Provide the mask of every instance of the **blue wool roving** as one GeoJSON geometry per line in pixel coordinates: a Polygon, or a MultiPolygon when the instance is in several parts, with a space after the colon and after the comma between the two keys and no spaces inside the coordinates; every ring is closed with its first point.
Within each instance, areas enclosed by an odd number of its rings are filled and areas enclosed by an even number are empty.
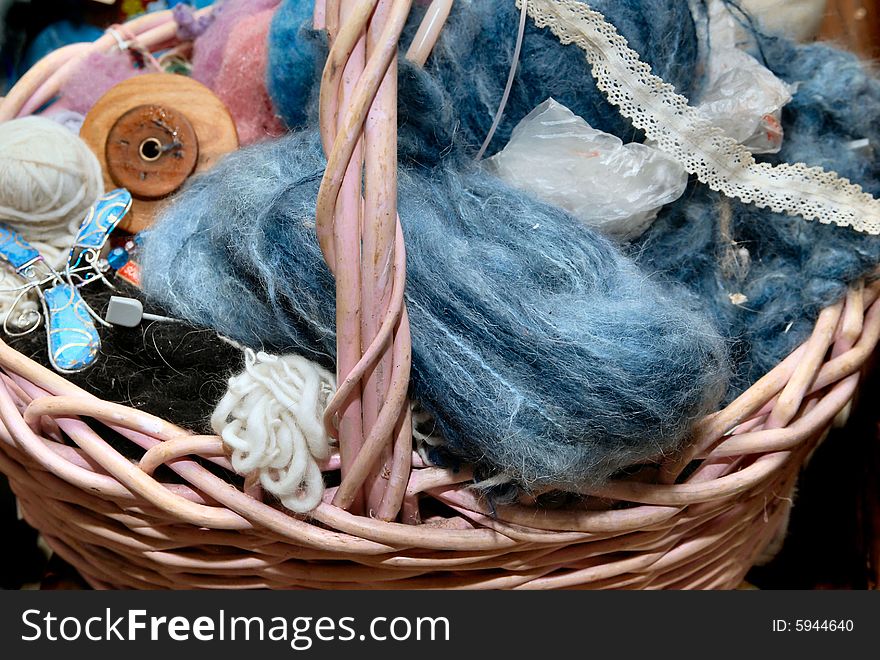
{"type": "MultiPolygon", "coordinates": [[[[420,69],[401,59],[400,80],[401,156],[430,164],[456,144],[473,155],[486,137],[500,102],[513,59],[520,13],[513,0],[457,0],[425,69],[420,69]]],[[[487,155],[505,146],[514,127],[539,104],[551,96],[598,129],[632,142],[635,131],[597,88],[582,50],[574,45],[563,45],[546,29],[539,29],[528,19],[517,75],[505,113],[487,155]]],[[[687,0],[590,0],[590,6],[603,13],[658,75],[687,95],[691,91],[698,54],[696,31],[687,0]]],[[[301,127],[308,114],[304,111],[319,78],[308,78],[309,67],[295,68],[305,56],[311,61],[323,61],[323,41],[310,30],[310,21],[302,18],[304,0],[285,0],[277,12],[270,35],[269,90],[280,114],[291,128],[301,127]]],[[[400,43],[409,45],[426,9],[416,7],[400,43]]]]}
{"type": "Polygon", "coordinates": [[[283,0],[276,11],[271,24],[268,43],[268,57],[266,71],[266,85],[272,100],[288,127],[293,128],[304,126],[310,117],[309,108],[315,107],[315,102],[327,49],[325,35],[312,28],[314,0],[283,0]]]}
{"type": "MultiPolygon", "coordinates": [[[[808,337],[820,309],[840,299],[849,284],[872,271],[880,261],[880,238],[845,229],[773,213],[727,199],[699,185],[663,213],[635,247],[642,266],[684,284],[701,298],[724,335],[735,340],[732,350],[734,377],[731,395],[743,391],[808,337]],[[747,300],[736,306],[729,294],[742,294],[747,300]],[[724,234],[721,219],[729,217],[729,229],[724,234]]],[[[776,75],[798,87],[791,103],[783,110],[784,139],[782,152],[767,159],[771,162],[802,162],[835,171],[861,185],[872,195],[880,194],[880,82],[852,55],[821,44],[798,46],[784,39],[759,37],[765,62],[776,75]],[[870,146],[853,148],[853,141],[867,139],[870,146]]]]}
{"type": "Polygon", "coordinates": [[[864,63],[854,55],[823,44],[798,45],[781,38],[764,37],[761,41],[761,50],[767,66],[778,76],[787,82],[798,85],[792,101],[784,110],[783,120],[786,133],[782,150],[773,162],[803,162],[837,172],[842,176],[862,185],[865,190],[875,196],[880,194],[880,84],[875,71],[866,70],[864,63]],[[849,142],[866,138],[870,141],[867,149],[852,149],[849,142]]]}
{"type": "MultiPolygon", "coordinates": [[[[527,197],[478,169],[459,171],[440,166],[429,173],[420,168],[401,168],[399,175],[400,212],[407,241],[407,300],[413,335],[412,395],[434,416],[451,452],[493,474],[504,473],[526,488],[574,489],[599,483],[620,468],[670,452],[686,441],[692,423],[716,405],[726,386],[726,347],[708,321],[692,310],[692,298],[654,283],[609,242],[560,210],[527,197]]],[[[145,291],[178,316],[212,328],[247,345],[301,354],[329,365],[334,354],[334,283],[318,249],[314,226],[315,200],[325,164],[317,135],[309,131],[233,153],[205,175],[193,178],[145,238],[142,264],[145,291]]]]}

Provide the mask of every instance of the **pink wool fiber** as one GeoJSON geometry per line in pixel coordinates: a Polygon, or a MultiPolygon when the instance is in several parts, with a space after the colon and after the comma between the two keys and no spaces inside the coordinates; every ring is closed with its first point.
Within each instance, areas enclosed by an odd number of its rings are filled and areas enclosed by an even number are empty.
{"type": "Polygon", "coordinates": [[[270,25],[274,13],[273,9],[255,14],[242,20],[229,36],[223,55],[221,66],[214,85],[214,91],[226,105],[236,124],[240,144],[247,145],[284,134],[284,126],[275,112],[265,84],[267,60],[267,42],[270,25]]]}
{"type": "Polygon", "coordinates": [[[66,109],[85,115],[101,97],[115,85],[134,76],[147,72],[147,70],[135,68],[128,53],[115,50],[105,53],[93,53],[86,57],[75,69],[60,89],[60,100],[52,109],[66,109]]]}
{"type": "Polygon", "coordinates": [[[230,35],[238,31],[242,22],[258,13],[277,8],[280,0],[227,0],[216,7],[214,21],[194,42],[192,62],[192,77],[213,89],[220,73],[230,35]]]}

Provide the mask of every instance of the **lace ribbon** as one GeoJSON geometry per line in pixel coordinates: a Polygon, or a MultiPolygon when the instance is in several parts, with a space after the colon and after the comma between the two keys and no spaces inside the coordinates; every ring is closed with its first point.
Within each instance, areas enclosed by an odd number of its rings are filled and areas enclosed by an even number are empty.
{"type": "MultiPolygon", "coordinates": [[[[575,44],[585,51],[598,87],[615,106],[664,151],[676,159],[703,183],[725,195],[759,207],[853,229],[870,234],[880,234],[880,202],[846,179],[818,167],[809,167],[803,163],[775,165],[757,163],[749,151],[699,115],[686,98],[676,93],[673,86],[652,74],[651,70],[603,15],[579,0],[528,0],[527,12],[538,27],[547,27],[564,44],[575,44]]],[[[516,0],[520,8],[522,0],[516,0]]]]}

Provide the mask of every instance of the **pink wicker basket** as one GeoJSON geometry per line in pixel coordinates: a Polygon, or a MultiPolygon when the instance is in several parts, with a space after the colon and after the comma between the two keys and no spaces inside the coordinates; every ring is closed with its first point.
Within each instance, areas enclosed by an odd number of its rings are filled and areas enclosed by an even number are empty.
{"type": "MultiPolygon", "coordinates": [[[[594,492],[577,508],[546,510],[524,502],[491,510],[468,486],[471,475],[426,466],[413,450],[406,390],[409,374],[409,332],[403,299],[404,249],[396,213],[396,45],[411,0],[328,1],[315,18],[329,29],[333,45],[322,83],[321,126],[329,164],[317,203],[319,241],[337,280],[340,389],[328,415],[336,420],[341,451],[322,466],[325,472],[341,470],[341,483],[309,517],[291,516],[249,485],[240,490],[192,460],[196,455],[231,469],[219,438],[194,435],[159,418],[93,397],[0,342],[0,470],[7,474],[27,520],[42,533],[48,544],[97,588],[735,588],[782,524],[800,467],[856,393],[861,369],[880,338],[880,283],[854,287],[843,301],[822,311],[811,338],[733,403],[702,421],[687,452],[664,459],[651,482],[617,480],[594,492]],[[110,446],[82,418],[96,418],[146,452],[134,463],[110,446]],[[181,479],[169,484],[153,477],[160,465],[167,465],[181,479]],[[371,265],[390,262],[396,266],[389,278],[371,265]]],[[[76,62],[93,51],[116,47],[115,39],[107,35],[95,43],[64,47],[37,64],[0,104],[0,122],[33,112],[51,98],[76,62]]],[[[168,11],[134,20],[126,28],[144,46],[157,51],[174,43],[176,28],[168,11]]]]}

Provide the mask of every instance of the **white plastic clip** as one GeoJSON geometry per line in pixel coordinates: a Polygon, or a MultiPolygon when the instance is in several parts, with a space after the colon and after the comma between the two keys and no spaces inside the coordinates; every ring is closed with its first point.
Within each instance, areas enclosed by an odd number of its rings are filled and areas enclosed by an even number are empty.
{"type": "Polygon", "coordinates": [[[105,315],[105,320],[114,325],[131,328],[135,327],[140,324],[142,320],[169,322],[179,322],[179,320],[168,317],[146,313],[143,312],[143,304],[137,299],[119,296],[111,296],[105,315]]]}

